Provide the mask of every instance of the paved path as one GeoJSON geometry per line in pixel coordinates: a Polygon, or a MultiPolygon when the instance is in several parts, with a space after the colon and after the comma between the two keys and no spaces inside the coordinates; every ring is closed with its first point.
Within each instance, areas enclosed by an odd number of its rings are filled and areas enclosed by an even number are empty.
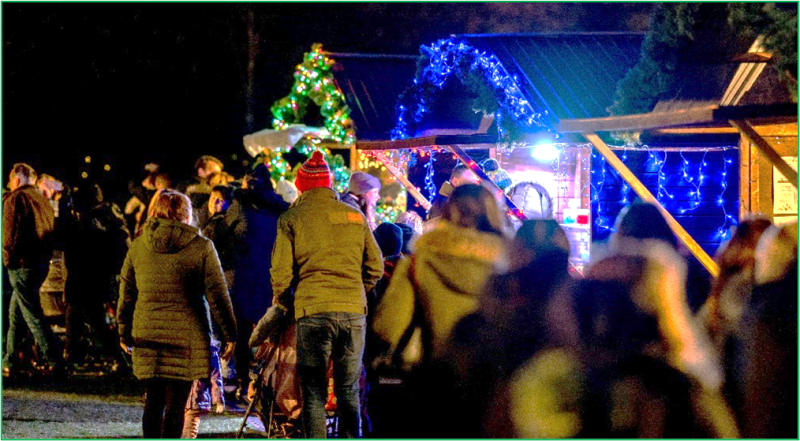
{"type": "MultiPolygon", "coordinates": [[[[1,438],[35,438],[42,439],[65,438],[141,438],[141,419],[143,407],[143,388],[137,381],[129,379],[72,379],[62,384],[3,383],[2,402],[2,425],[0,431],[1,438]]],[[[242,414],[204,415],[201,420],[200,438],[232,438],[241,423],[242,414]]]]}

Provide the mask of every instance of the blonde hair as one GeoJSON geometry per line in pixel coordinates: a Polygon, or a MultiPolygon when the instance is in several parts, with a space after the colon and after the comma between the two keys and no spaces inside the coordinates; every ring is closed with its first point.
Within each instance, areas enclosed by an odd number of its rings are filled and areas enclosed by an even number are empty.
{"type": "Polygon", "coordinates": [[[419,214],[414,211],[409,210],[399,214],[395,220],[395,223],[404,224],[410,227],[418,234],[422,234],[423,230],[423,226],[424,222],[419,214]]]}
{"type": "Polygon", "coordinates": [[[45,173],[41,173],[36,180],[36,184],[38,185],[46,180],[57,181],[57,179],[50,175],[45,173]]]}
{"type": "Polygon", "coordinates": [[[148,216],[154,218],[159,218],[187,223],[191,222],[192,214],[192,207],[189,198],[184,194],[172,189],[167,189],[163,190],[158,190],[153,197],[148,208],[148,216]]]}
{"type": "Polygon", "coordinates": [[[496,200],[489,190],[479,185],[467,184],[456,188],[444,209],[443,219],[461,227],[474,229],[480,231],[496,234],[502,236],[506,234],[503,215],[496,200]]]}

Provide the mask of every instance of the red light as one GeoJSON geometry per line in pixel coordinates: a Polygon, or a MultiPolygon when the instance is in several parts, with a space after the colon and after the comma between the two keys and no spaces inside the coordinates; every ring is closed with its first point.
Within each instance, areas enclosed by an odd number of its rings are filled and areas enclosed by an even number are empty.
{"type": "Polygon", "coordinates": [[[589,215],[583,214],[582,215],[578,215],[576,219],[576,223],[579,224],[585,225],[589,223],[589,215]]]}

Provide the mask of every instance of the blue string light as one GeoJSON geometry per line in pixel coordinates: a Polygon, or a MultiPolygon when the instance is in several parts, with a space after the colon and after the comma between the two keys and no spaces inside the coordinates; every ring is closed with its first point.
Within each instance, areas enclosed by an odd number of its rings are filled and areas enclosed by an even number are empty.
{"type": "Polygon", "coordinates": [[[699,178],[697,180],[689,174],[689,161],[685,158],[683,150],[680,150],[680,155],[683,163],[682,166],[682,173],[683,179],[691,185],[695,189],[688,194],[692,198],[690,208],[683,208],[678,210],[680,214],[695,210],[700,204],[701,197],[700,194],[700,185],[703,179],[702,168],[705,163],[705,154],[707,154],[707,150],[705,151],[702,162],[698,167],[699,178]]]}
{"type": "MultiPolygon", "coordinates": [[[[454,73],[461,79],[466,78],[472,71],[479,70],[482,74],[482,78],[496,91],[499,107],[496,116],[499,127],[502,118],[501,113],[505,113],[525,129],[549,128],[541,121],[547,111],[536,111],[521,92],[516,79],[510,75],[495,54],[488,55],[463,42],[458,42],[452,38],[440,40],[428,46],[421,46],[421,51],[429,63],[414,80],[414,85],[403,95],[411,105],[399,104],[397,108],[398,120],[391,134],[392,139],[404,139],[410,136],[411,126],[419,122],[428,111],[434,97],[430,96],[434,88],[442,89],[449,76],[454,73]]],[[[500,132],[501,138],[505,134],[500,132]]]]}
{"type": "MultiPolygon", "coordinates": [[[[658,150],[645,146],[635,148],[617,147],[612,149],[621,150],[620,159],[629,157],[630,150],[646,152],[655,167],[649,169],[654,171],[657,166],[658,174],[657,189],[653,189],[658,201],[666,203],[665,207],[675,214],[687,213],[697,209],[704,201],[709,202],[714,201],[721,211],[722,223],[716,230],[716,236],[711,240],[727,240],[730,236],[730,227],[737,224],[736,214],[727,212],[727,203],[731,203],[732,196],[726,193],[728,186],[729,169],[734,160],[728,152],[730,150],[737,151],[736,147],[722,147],[699,149],[680,149],[680,171],[684,189],[688,183],[688,202],[674,206],[669,202],[675,199],[674,189],[670,192],[667,162],[670,149],[658,150]],[[708,174],[709,160],[708,152],[720,152],[724,161],[721,173],[712,176],[708,174]],[[720,191],[713,200],[707,192],[711,191],[710,183],[720,184],[720,191]],[[663,151],[663,156],[659,153],[663,151]]],[[[613,226],[609,225],[607,220],[615,213],[606,211],[605,202],[620,201],[625,204],[630,202],[627,197],[630,187],[623,181],[618,200],[613,195],[605,194],[600,198],[606,179],[610,176],[620,179],[619,174],[614,169],[605,170],[608,166],[604,157],[593,152],[591,156],[592,160],[598,159],[590,171],[591,179],[591,202],[597,206],[597,217],[594,222],[595,232],[613,231],[613,226]]],[[[702,218],[717,219],[714,214],[704,212],[702,218]]]]}
{"type": "MultiPolygon", "coordinates": [[[[628,192],[630,188],[627,184],[627,182],[623,180],[622,183],[622,191],[621,189],[622,198],[621,203],[626,204],[628,203],[628,197],[627,199],[628,192]]],[[[627,159],[628,158],[627,153],[627,146],[625,146],[623,151],[623,155],[621,157],[621,161],[624,163],[627,159]]]]}
{"type": "Polygon", "coordinates": [[[425,165],[426,170],[425,183],[425,187],[428,194],[428,199],[431,200],[436,196],[437,192],[436,186],[433,180],[434,172],[434,163],[435,161],[433,152],[430,152],[429,161],[425,165]]]}
{"type": "MultiPolygon", "coordinates": [[[[597,210],[597,218],[594,223],[598,229],[614,232],[612,225],[606,225],[604,221],[602,206],[601,207],[602,202],[599,196],[604,187],[606,178],[606,160],[604,156],[600,155],[601,164],[600,169],[602,173],[600,179],[599,188],[595,188],[594,184],[592,184],[593,192],[592,202],[597,202],[598,209],[597,210]]],[[[593,158],[597,157],[596,153],[592,153],[593,158]]],[[[595,174],[594,169],[590,173],[595,174]]]]}
{"type": "Polygon", "coordinates": [[[728,240],[731,236],[731,232],[729,228],[726,228],[730,220],[731,226],[739,224],[736,218],[728,213],[725,206],[724,195],[727,189],[728,185],[727,181],[728,167],[733,161],[725,157],[724,151],[722,157],[723,163],[723,171],[721,175],[721,191],[716,200],[716,204],[722,208],[724,218],[723,219],[723,223],[717,230],[717,238],[722,241],[728,240]]]}
{"type": "Polygon", "coordinates": [[[668,152],[664,151],[664,159],[660,162],[659,166],[658,179],[658,193],[660,198],[662,194],[669,197],[669,199],[674,199],[674,197],[666,188],[664,184],[665,180],[666,180],[666,176],[663,170],[668,158],[668,152]]]}

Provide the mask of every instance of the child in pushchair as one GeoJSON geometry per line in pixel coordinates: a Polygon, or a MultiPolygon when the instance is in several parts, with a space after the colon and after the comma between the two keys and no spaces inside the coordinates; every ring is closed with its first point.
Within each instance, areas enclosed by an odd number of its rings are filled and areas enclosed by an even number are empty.
{"type": "Polygon", "coordinates": [[[300,424],[299,420],[302,406],[299,380],[296,373],[297,358],[296,345],[296,331],[292,313],[279,305],[273,305],[255,327],[249,341],[249,347],[257,348],[254,358],[261,364],[258,374],[252,374],[247,396],[250,403],[237,436],[240,437],[250,415],[255,413],[263,425],[265,435],[269,438],[293,438],[300,437],[300,424]]]}
{"type": "MultiPolygon", "coordinates": [[[[249,347],[257,347],[255,357],[261,364],[260,372],[251,375],[252,380],[248,388],[248,398],[250,404],[237,436],[240,439],[250,414],[255,413],[264,425],[264,434],[269,438],[302,438],[300,420],[302,405],[300,384],[297,372],[297,355],[296,324],[293,318],[293,311],[288,311],[280,305],[271,306],[256,326],[249,340],[249,347]]],[[[337,436],[336,398],[333,392],[332,365],[328,366],[328,401],[325,408],[328,413],[328,431],[329,437],[337,436]]],[[[366,386],[366,374],[362,370],[361,387],[363,392],[366,386]]],[[[366,433],[370,432],[368,418],[364,415],[363,423],[366,433]]],[[[362,392],[362,406],[366,401],[362,392]]]]}

